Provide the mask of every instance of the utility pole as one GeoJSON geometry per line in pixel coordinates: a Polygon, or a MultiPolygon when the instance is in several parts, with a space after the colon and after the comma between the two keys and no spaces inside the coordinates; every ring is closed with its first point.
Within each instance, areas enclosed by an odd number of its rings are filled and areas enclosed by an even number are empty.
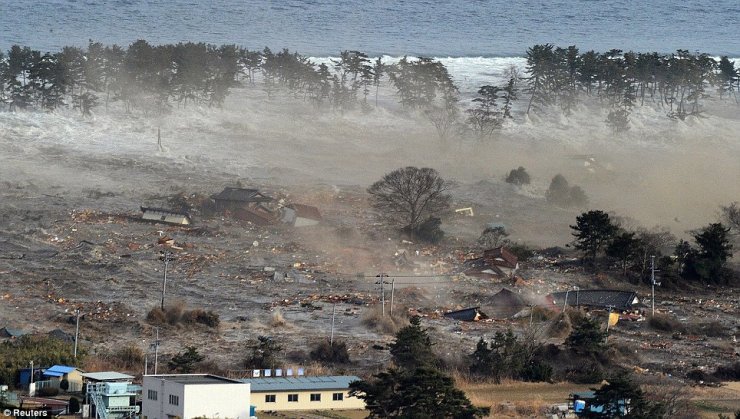
{"type": "Polygon", "coordinates": [[[567,291],[566,289],[566,293],[564,301],[563,309],[563,313],[565,312],[567,304],[568,299],[568,295],[570,290],[569,288],[567,291]]]}
{"type": "Polygon", "coordinates": [[[160,344],[159,335],[159,328],[155,326],[155,332],[156,334],[154,343],[150,346],[153,346],[155,351],[154,370],[154,375],[158,374],[157,373],[158,365],[158,349],[160,344]]]}
{"type": "Polygon", "coordinates": [[[170,261],[174,260],[172,254],[169,250],[165,250],[161,252],[160,260],[164,263],[164,269],[162,286],[161,297],[161,308],[164,312],[165,293],[166,291],[167,275],[168,265],[170,261]]]}
{"type": "Polygon", "coordinates": [[[652,316],[656,315],[655,314],[655,283],[656,285],[655,278],[655,256],[651,254],[651,275],[652,297],[652,316]]]}
{"type": "Polygon", "coordinates": [[[74,357],[76,360],[77,356],[78,341],[79,333],[79,326],[80,310],[79,308],[75,310],[76,318],[76,328],[74,344],[74,357]]]}
{"type": "Polygon", "coordinates": [[[390,315],[392,318],[393,312],[394,296],[395,282],[395,278],[393,278],[391,282],[391,291],[390,310],[390,315]]]}
{"type": "Polygon", "coordinates": [[[384,280],[384,274],[382,273],[381,272],[380,277],[381,293],[382,311],[382,315],[384,318],[385,314],[385,303],[384,280]]]}
{"type": "Polygon", "coordinates": [[[336,307],[336,303],[333,304],[332,317],[331,327],[330,342],[330,346],[333,347],[334,330],[335,320],[336,307]]]}

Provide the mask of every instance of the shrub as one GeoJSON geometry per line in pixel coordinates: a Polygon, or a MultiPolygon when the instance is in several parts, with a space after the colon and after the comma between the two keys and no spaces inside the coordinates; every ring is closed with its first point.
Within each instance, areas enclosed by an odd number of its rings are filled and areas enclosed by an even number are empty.
{"type": "Polygon", "coordinates": [[[549,187],[546,193],[546,197],[547,201],[556,205],[567,206],[577,206],[582,207],[587,205],[588,199],[584,191],[578,186],[571,187],[566,179],[562,175],[558,174],[553,178],[549,187]]]}
{"type": "Polygon", "coordinates": [[[675,317],[665,314],[657,314],[648,318],[648,325],[652,328],[656,330],[673,333],[682,333],[686,332],[685,326],[678,321],[675,317]]]}
{"type": "Polygon", "coordinates": [[[519,260],[526,260],[530,258],[534,255],[534,250],[525,244],[516,243],[508,245],[508,250],[512,252],[519,260]]]}
{"type": "Polygon", "coordinates": [[[727,329],[718,321],[710,321],[712,322],[701,323],[695,326],[695,333],[704,335],[708,337],[723,337],[727,335],[727,329]]]}
{"type": "Polygon", "coordinates": [[[68,379],[65,378],[60,381],[60,383],[59,388],[65,392],[70,389],[69,388],[70,383],[69,383],[68,379]]]}
{"type": "Polygon", "coordinates": [[[444,236],[444,231],[441,230],[441,220],[436,217],[430,217],[419,225],[413,232],[413,236],[418,239],[425,242],[434,244],[440,242],[444,236]]]}
{"type": "Polygon", "coordinates": [[[148,312],[146,319],[148,323],[155,325],[163,325],[168,324],[174,326],[182,324],[187,325],[201,324],[210,327],[215,328],[220,325],[220,318],[218,314],[212,311],[208,311],[200,309],[188,310],[184,309],[184,303],[180,302],[167,306],[163,310],[159,307],[155,307],[148,312]]]}
{"type": "Polygon", "coordinates": [[[699,369],[693,369],[686,374],[686,378],[693,381],[698,382],[705,382],[710,381],[710,377],[711,378],[708,374],[703,371],[699,369]]]}
{"type": "Polygon", "coordinates": [[[121,347],[112,354],[113,361],[123,369],[130,370],[137,368],[144,363],[145,355],[142,349],[133,345],[127,345],[121,347]]]}
{"type": "Polygon", "coordinates": [[[328,340],[323,340],[317,344],[311,352],[310,356],[312,360],[328,363],[349,363],[350,360],[346,344],[345,342],[335,341],[332,346],[328,340]]]}
{"type": "Polygon", "coordinates": [[[207,311],[200,309],[196,309],[184,312],[182,318],[182,322],[186,324],[195,324],[193,323],[202,324],[213,328],[217,328],[220,324],[220,318],[218,314],[212,311],[207,311]]]}
{"type": "Polygon", "coordinates": [[[511,170],[505,180],[507,182],[519,186],[531,183],[530,182],[530,177],[525,168],[521,167],[511,170]]]}
{"type": "Polygon", "coordinates": [[[392,317],[388,312],[385,317],[382,315],[382,311],[380,307],[374,307],[364,313],[361,322],[370,329],[385,334],[394,334],[400,330],[400,329],[408,324],[408,321],[406,317],[395,313],[392,317]]]}
{"type": "Polygon", "coordinates": [[[80,404],[79,400],[75,397],[71,397],[69,401],[68,408],[68,413],[73,414],[74,414],[80,411],[80,404]]]}
{"type": "Polygon", "coordinates": [[[723,366],[718,366],[713,374],[716,379],[726,381],[740,381],[740,362],[734,362],[736,363],[723,366]]]}

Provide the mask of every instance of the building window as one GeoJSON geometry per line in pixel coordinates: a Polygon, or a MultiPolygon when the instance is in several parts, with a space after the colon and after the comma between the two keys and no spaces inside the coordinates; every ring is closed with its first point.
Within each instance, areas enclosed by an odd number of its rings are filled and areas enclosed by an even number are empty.
{"type": "Polygon", "coordinates": [[[275,403],[276,401],[276,395],[272,394],[267,394],[269,395],[265,395],[265,402],[268,403],[275,403]]]}
{"type": "Polygon", "coordinates": [[[343,399],[344,394],[342,393],[333,393],[332,397],[333,399],[333,401],[342,401],[343,399]]]}
{"type": "Polygon", "coordinates": [[[288,402],[298,402],[298,394],[288,394],[288,402]]]}
{"type": "Polygon", "coordinates": [[[179,396],[173,395],[169,395],[169,404],[171,405],[178,406],[179,404],[179,396]]]}
{"type": "Polygon", "coordinates": [[[157,399],[157,391],[149,389],[147,393],[147,396],[149,400],[153,400],[156,401],[157,399]]]}
{"type": "Polygon", "coordinates": [[[315,394],[310,394],[310,401],[314,402],[318,402],[321,401],[321,394],[317,393],[313,393],[315,394]]]}

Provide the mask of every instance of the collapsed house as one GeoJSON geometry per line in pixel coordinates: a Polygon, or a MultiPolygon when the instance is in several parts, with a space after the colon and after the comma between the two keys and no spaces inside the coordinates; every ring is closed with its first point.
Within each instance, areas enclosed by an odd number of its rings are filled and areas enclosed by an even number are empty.
{"type": "Polygon", "coordinates": [[[257,225],[263,226],[271,224],[275,222],[277,218],[273,210],[264,205],[274,200],[272,198],[263,194],[259,190],[233,187],[225,187],[223,191],[210,197],[214,200],[216,211],[229,214],[232,217],[238,220],[251,222],[257,225]]]}
{"type": "Polygon", "coordinates": [[[263,194],[258,190],[234,187],[225,187],[223,191],[217,194],[211,196],[215,203],[216,207],[219,211],[236,210],[241,208],[254,207],[262,203],[270,202],[274,199],[263,194]]]}
{"type": "Polygon", "coordinates": [[[147,207],[141,207],[142,215],[141,219],[145,221],[149,221],[157,223],[163,223],[181,225],[188,225],[192,224],[192,220],[189,214],[185,213],[161,208],[147,207]]]}
{"type": "Polygon", "coordinates": [[[486,311],[490,313],[493,318],[510,318],[529,306],[528,302],[519,294],[505,288],[504,288],[485,302],[486,311]]]}
{"type": "Polygon", "coordinates": [[[281,221],[296,227],[311,226],[316,225],[320,222],[322,218],[318,209],[318,208],[312,206],[301,204],[290,204],[282,208],[282,212],[281,221]]]}
{"type": "Polygon", "coordinates": [[[489,318],[486,314],[480,311],[480,306],[460,310],[444,313],[444,317],[449,318],[456,320],[463,321],[477,321],[484,320],[489,318]]]}
{"type": "Polygon", "coordinates": [[[638,304],[639,300],[634,291],[616,290],[571,290],[564,292],[557,292],[550,294],[547,298],[552,305],[561,309],[566,306],[581,307],[585,307],[597,309],[609,309],[617,311],[631,311],[634,305],[638,304]]]}
{"type": "Polygon", "coordinates": [[[518,259],[513,253],[501,245],[500,247],[486,250],[481,257],[476,258],[465,261],[463,265],[463,272],[465,275],[489,279],[512,277],[519,268],[518,259]]]}

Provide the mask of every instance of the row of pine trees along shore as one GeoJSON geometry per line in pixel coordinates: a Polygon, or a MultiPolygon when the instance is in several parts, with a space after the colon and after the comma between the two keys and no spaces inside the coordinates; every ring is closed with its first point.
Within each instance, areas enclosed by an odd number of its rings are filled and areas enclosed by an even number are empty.
{"type": "Polygon", "coordinates": [[[490,138],[508,119],[513,119],[512,108],[517,100],[523,114],[561,112],[567,116],[579,111],[578,105],[593,99],[609,110],[605,121],[616,133],[629,129],[630,112],[636,107],[650,105],[661,109],[668,117],[683,120],[688,116],[701,114],[704,100],[711,95],[729,104],[740,104],[740,81],[735,63],[727,57],[716,59],[706,54],[680,50],[671,54],[625,52],[615,49],[602,53],[592,51],[582,52],[575,46],[560,48],[551,44],[535,45],[526,51],[526,69],[511,68],[506,72],[507,82],[501,86],[481,85],[475,97],[462,106],[458,88],[445,66],[436,59],[404,57],[394,64],[387,64],[360,51],[343,51],[328,63],[315,63],[305,56],[287,49],[277,52],[271,50],[253,51],[234,45],[215,46],[202,43],[181,43],[154,46],[140,39],[127,48],[90,41],[88,48],[66,47],[56,54],[13,45],[7,53],[0,52],[0,110],[75,108],[88,117],[96,107],[119,101],[127,113],[160,114],[191,104],[221,107],[232,88],[242,86],[262,89],[269,98],[280,96],[309,102],[320,108],[342,112],[359,109],[369,112],[377,105],[380,85],[388,85],[395,90],[398,105],[405,110],[421,113],[430,120],[443,140],[464,130],[481,138],[490,138]]]}

